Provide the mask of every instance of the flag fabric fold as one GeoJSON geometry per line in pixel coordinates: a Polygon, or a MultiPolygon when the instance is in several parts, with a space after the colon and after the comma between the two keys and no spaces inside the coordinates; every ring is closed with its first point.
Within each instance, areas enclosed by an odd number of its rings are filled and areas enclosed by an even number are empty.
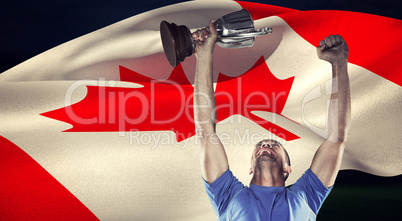
{"type": "Polygon", "coordinates": [[[320,40],[331,34],[338,34],[344,37],[350,49],[348,69],[351,83],[352,107],[352,128],[341,169],[354,169],[382,176],[394,176],[402,173],[400,143],[402,97],[401,82],[402,67],[400,60],[402,49],[399,42],[402,37],[401,20],[374,15],[341,11],[302,11],[261,4],[223,0],[219,1],[197,1],[185,2],[145,12],[53,48],[5,72],[0,75],[0,144],[2,171],[0,220],[18,220],[29,217],[35,220],[52,220],[61,218],[79,220],[214,220],[214,214],[202,186],[193,117],[192,96],[195,67],[195,57],[189,57],[176,68],[170,66],[163,52],[159,31],[159,23],[163,20],[187,26],[193,30],[205,26],[210,20],[244,8],[250,12],[257,28],[272,27],[273,34],[257,37],[253,47],[234,49],[214,48],[214,79],[216,88],[218,121],[217,130],[227,152],[231,169],[245,185],[249,182],[248,172],[250,155],[255,143],[264,138],[274,138],[282,142],[288,150],[293,166],[287,185],[294,183],[309,166],[316,150],[324,140],[327,110],[331,87],[331,66],[317,58],[316,49],[320,40]]]}

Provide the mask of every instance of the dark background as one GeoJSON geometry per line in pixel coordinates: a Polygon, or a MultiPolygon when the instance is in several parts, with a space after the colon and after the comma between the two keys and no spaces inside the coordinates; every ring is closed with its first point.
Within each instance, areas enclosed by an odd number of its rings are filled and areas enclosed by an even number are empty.
{"type": "MultiPolygon", "coordinates": [[[[148,0],[144,1],[132,0],[17,0],[12,1],[1,1],[0,6],[0,73],[36,55],[65,42],[137,14],[150,10],[180,2],[184,0],[148,0]]],[[[315,10],[322,9],[354,11],[380,15],[400,19],[402,18],[402,0],[330,0],[326,1],[316,0],[249,0],[251,1],[291,8],[301,10],[315,10]]]]}
{"type": "MultiPolygon", "coordinates": [[[[29,0],[17,0],[13,1],[1,1],[0,6],[0,73],[34,56],[63,43],[142,12],[183,1],[177,0],[149,0],[145,1],[125,0],[41,0],[34,1],[29,0]]],[[[346,170],[339,173],[335,187],[323,206],[316,220],[402,220],[400,213],[402,208],[402,175],[394,177],[380,177],[353,170],[346,170]]],[[[250,1],[302,10],[342,10],[369,13],[398,19],[402,19],[402,0],[331,0],[327,1],[313,0],[304,1],[300,0],[274,0],[270,1],[254,0],[250,1]]]]}

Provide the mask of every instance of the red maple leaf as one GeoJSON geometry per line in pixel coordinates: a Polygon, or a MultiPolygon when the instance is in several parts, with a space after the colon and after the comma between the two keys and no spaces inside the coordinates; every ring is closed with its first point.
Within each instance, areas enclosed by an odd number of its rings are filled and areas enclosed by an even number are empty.
{"type": "MultiPolygon", "coordinates": [[[[43,116],[62,121],[71,124],[73,127],[63,132],[105,132],[128,131],[174,131],[178,142],[195,135],[195,129],[193,117],[193,87],[187,79],[180,64],[172,72],[169,78],[163,81],[158,81],[123,67],[120,67],[120,77],[122,81],[141,83],[143,88],[104,87],[98,86],[86,86],[88,91],[86,97],[81,101],[72,105],[41,114],[43,116]]],[[[251,111],[260,110],[280,114],[284,106],[293,82],[293,78],[282,80],[275,78],[269,70],[262,56],[251,69],[241,76],[234,78],[220,74],[216,90],[217,122],[221,121],[235,114],[240,114],[275,134],[279,134],[287,141],[300,138],[288,131],[276,125],[251,114],[251,111]]]]}
{"type": "Polygon", "coordinates": [[[272,133],[288,141],[298,139],[298,136],[284,129],[251,113],[253,111],[264,111],[274,113],[282,116],[281,113],[284,107],[292,85],[294,77],[283,80],[277,79],[270,71],[263,57],[261,57],[251,69],[241,76],[233,78],[220,74],[215,92],[217,109],[217,122],[221,121],[235,114],[240,114],[256,123],[272,133]],[[228,104],[228,103],[232,105],[226,105],[227,108],[218,108],[222,104],[228,104]]]}

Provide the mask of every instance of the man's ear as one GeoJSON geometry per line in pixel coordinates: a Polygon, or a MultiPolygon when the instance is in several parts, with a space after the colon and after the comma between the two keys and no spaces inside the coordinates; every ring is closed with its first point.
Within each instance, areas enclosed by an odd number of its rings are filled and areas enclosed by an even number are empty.
{"type": "Polygon", "coordinates": [[[292,172],[292,168],[290,166],[286,165],[284,169],[285,174],[286,173],[290,173],[289,174],[292,172]]]}
{"type": "Polygon", "coordinates": [[[283,169],[285,179],[285,181],[291,172],[292,172],[292,168],[290,166],[286,165],[283,169]]]}
{"type": "Polygon", "coordinates": [[[253,172],[252,168],[250,168],[249,173],[250,176],[253,172]]]}

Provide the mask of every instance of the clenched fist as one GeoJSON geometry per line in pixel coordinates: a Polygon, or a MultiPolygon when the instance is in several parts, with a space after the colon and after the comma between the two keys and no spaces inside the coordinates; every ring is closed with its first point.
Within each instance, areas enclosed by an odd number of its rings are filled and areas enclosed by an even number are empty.
{"type": "Polygon", "coordinates": [[[341,36],[337,35],[331,35],[322,40],[321,39],[320,45],[317,49],[317,53],[319,58],[326,61],[330,62],[332,64],[338,63],[338,64],[342,63],[347,62],[349,50],[347,45],[345,41],[341,36]]]}

